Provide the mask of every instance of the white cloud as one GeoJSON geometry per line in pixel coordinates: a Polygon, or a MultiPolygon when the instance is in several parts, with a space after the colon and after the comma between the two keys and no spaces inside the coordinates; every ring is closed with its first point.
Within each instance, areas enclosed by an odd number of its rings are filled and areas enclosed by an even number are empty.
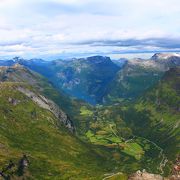
{"type": "Polygon", "coordinates": [[[178,0],[121,0],[114,0],[110,1],[106,0],[38,0],[1,0],[0,7],[0,56],[4,56],[17,53],[26,56],[35,56],[51,54],[84,54],[101,53],[120,52],[133,50],[133,51],[141,49],[146,50],[159,50],[171,48],[180,49],[179,45],[177,42],[180,38],[180,1],[178,0]],[[168,43],[163,47],[161,42],[153,39],[167,39],[168,43]],[[148,44],[142,46],[142,41],[148,39],[149,39],[148,44]],[[121,43],[126,45],[124,47],[118,45],[121,43]],[[137,43],[141,43],[139,48],[137,43]]]}

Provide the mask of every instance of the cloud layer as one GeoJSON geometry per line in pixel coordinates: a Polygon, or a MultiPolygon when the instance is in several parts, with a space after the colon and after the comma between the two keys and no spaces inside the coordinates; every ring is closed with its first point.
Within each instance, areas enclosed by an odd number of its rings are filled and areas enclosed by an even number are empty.
{"type": "Polygon", "coordinates": [[[80,56],[96,54],[106,54],[104,55],[114,54],[146,52],[169,51],[180,51],[180,1],[178,0],[119,0],[69,0],[13,0],[1,0],[0,7],[0,57],[11,57],[15,56],[32,57],[51,57],[80,56]]]}

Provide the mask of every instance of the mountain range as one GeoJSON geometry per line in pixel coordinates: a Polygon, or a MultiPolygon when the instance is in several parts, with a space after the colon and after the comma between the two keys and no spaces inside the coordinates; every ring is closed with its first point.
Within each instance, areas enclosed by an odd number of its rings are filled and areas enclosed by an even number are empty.
{"type": "Polygon", "coordinates": [[[177,172],[171,171],[176,164],[179,156],[180,130],[179,124],[180,114],[180,54],[154,54],[150,59],[129,59],[112,60],[108,57],[96,56],[85,58],[61,60],[47,61],[40,59],[35,59],[27,60],[17,57],[11,60],[4,60],[0,61],[0,154],[0,172],[2,176],[14,179],[22,178],[37,179],[109,179],[113,176],[118,179],[126,179],[134,177],[131,174],[144,169],[150,173],[159,174],[166,177],[177,177],[177,172]],[[18,162],[21,157],[27,157],[29,162],[27,166],[22,166],[22,172],[20,175],[17,163],[11,168],[7,170],[2,170],[7,166],[9,161],[18,162]]]}
{"type": "Polygon", "coordinates": [[[83,100],[93,105],[98,104],[109,104],[116,103],[124,101],[130,101],[134,99],[139,96],[142,92],[155,84],[170,67],[176,66],[180,65],[179,61],[180,57],[178,54],[154,54],[151,59],[139,59],[125,60],[127,59],[113,60],[113,62],[110,58],[101,56],[96,56],[85,58],[76,59],[76,58],[65,60],[45,61],[41,59],[37,59],[25,60],[17,57],[12,60],[5,61],[1,61],[1,65],[10,65],[18,63],[30,69],[39,73],[49,79],[57,89],[63,90],[67,94],[83,100]]]}

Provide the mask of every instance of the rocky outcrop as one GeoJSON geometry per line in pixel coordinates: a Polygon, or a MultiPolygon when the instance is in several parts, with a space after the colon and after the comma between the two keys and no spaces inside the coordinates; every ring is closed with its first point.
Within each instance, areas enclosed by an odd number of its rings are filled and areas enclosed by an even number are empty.
{"type": "Polygon", "coordinates": [[[176,159],[174,164],[173,167],[172,171],[172,175],[170,179],[171,180],[179,180],[180,178],[180,154],[176,159]]]}
{"type": "Polygon", "coordinates": [[[4,166],[0,172],[0,179],[2,178],[4,180],[14,180],[12,179],[17,180],[15,179],[21,180],[28,179],[30,178],[28,170],[29,164],[30,163],[27,156],[25,155],[23,155],[22,159],[21,157],[18,163],[16,163],[11,160],[9,162],[5,167],[4,166]]]}
{"type": "Polygon", "coordinates": [[[55,117],[59,120],[59,122],[65,125],[65,127],[66,127],[72,132],[76,131],[75,130],[75,128],[72,121],[70,119],[52,100],[50,100],[43,96],[34,92],[29,90],[30,89],[26,89],[23,87],[19,87],[16,89],[24,94],[37,104],[42,108],[46,109],[47,110],[48,110],[53,113],[55,117]]]}
{"type": "Polygon", "coordinates": [[[139,170],[135,173],[130,176],[129,176],[128,180],[180,180],[180,157],[179,155],[176,159],[176,160],[172,168],[172,174],[168,177],[167,178],[160,176],[162,175],[148,173],[145,169],[142,171],[139,170]]]}
{"type": "MultiPolygon", "coordinates": [[[[0,82],[13,82],[26,83],[31,86],[36,87],[37,93],[36,91],[36,93],[26,88],[23,86],[18,86],[17,89],[18,90],[30,98],[37,104],[41,107],[50,111],[55,115],[55,117],[59,119],[59,123],[60,122],[66,126],[71,132],[74,132],[75,130],[73,123],[63,111],[51,100],[50,100],[43,96],[38,93],[37,92],[41,91],[44,88],[41,86],[41,82],[46,83],[48,83],[47,82],[43,80],[41,76],[25,68],[21,65],[17,63],[10,67],[6,66],[2,67],[0,67],[0,82]]],[[[18,105],[20,102],[19,100],[9,97],[8,98],[8,102],[14,106],[18,105]]]]}
{"type": "Polygon", "coordinates": [[[15,106],[21,102],[22,101],[9,97],[8,100],[8,102],[14,106],[15,106]]]}
{"type": "Polygon", "coordinates": [[[154,54],[151,58],[151,60],[154,60],[155,62],[162,63],[167,64],[165,65],[169,67],[180,66],[180,54],[178,53],[158,53],[154,54]]]}
{"type": "Polygon", "coordinates": [[[180,180],[180,169],[179,156],[176,160],[176,162],[173,167],[172,173],[173,174],[168,177],[164,177],[158,174],[153,174],[146,172],[145,168],[143,171],[138,170],[137,172],[129,176],[128,180],[180,180]]]}
{"type": "Polygon", "coordinates": [[[131,175],[128,179],[129,180],[169,180],[166,178],[162,177],[162,176],[157,174],[153,174],[149,173],[144,170],[142,171],[138,170],[137,172],[131,175]]]}

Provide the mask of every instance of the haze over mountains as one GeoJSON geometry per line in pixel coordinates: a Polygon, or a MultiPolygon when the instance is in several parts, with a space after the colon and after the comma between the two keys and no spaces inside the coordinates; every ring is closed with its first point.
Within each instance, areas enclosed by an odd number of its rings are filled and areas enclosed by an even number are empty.
{"type": "MultiPolygon", "coordinates": [[[[136,171],[146,169],[151,175],[154,179],[163,178],[160,176],[178,178],[178,171],[172,170],[179,162],[179,157],[180,129],[179,125],[180,115],[179,108],[180,100],[180,55],[176,53],[174,54],[155,54],[149,59],[122,59],[117,61],[103,56],[94,56],[86,58],[62,60],[46,61],[39,59],[35,59],[27,60],[17,57],[11,60],[0,60],[0,154],[1,176],[7,178],[16,179],[20,178],[41,179],[102,179],[112,175],[119,179],[128,179],[138,176],[138,173],[133,175],[136,171]],[[28,158],[27,166],[17,166],[24,153],[28,158]],[[12,160],[15,165],[7,170],[2,170],[8,166],[8,160],[12,160]],[[157,177],[152,174],[161,174],[157,177]]],[[[143,176],[149,174],[144,172],[143,176]]]]}
{"type": "Polygon", "coordinates": [[[137,97],[145,90],[149,88],[156,83],[169,68],[180,65],[179,61],[180,57],[178,53],[170,54],[162,54],[158,53],[158,54],[153,55],[151,59],[139,59],[125,60],[127,59],[113,60],[113,62],[110,58],[101,56],[95,56],[87,58],[73,59],[64,60],[46,61],[39,59],[34,59],[28,60],[22,59],[17,57],[12,60],[4,61],[0,62],[2,66],[3,65],[12,65],[18,63],[35,71],[41,74],[47,78],[53,83],[55,87],[60,89],[70,95],[86,101],[92,104],[112,103],[124,101],[132,100],[137,97]]]}

